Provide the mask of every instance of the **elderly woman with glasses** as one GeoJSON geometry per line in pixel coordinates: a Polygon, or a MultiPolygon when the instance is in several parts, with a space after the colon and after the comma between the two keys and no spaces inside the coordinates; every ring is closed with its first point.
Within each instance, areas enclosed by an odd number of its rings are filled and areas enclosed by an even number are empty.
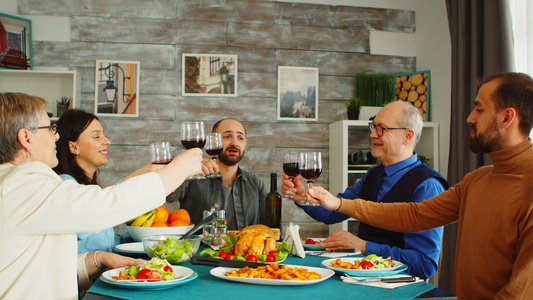
{"type": "MultiPolygon", "coordinates": [[[[101,230],[124,222],[165,203],[165,197],[181,185],[186,177],[198,174],[208,175],[202,171],[202,149],[191,149],[173,159],[171,163],[156,171],[130,178],[120,184],[103,189],[97,185],[85,186],[69,180],[63,182],[52,169],[58,162],[56,155],[56,141],[60,138],[46,113],[44,99],[20,93],[0,93],[0,170],[0,298],[19,299],[77,299],[77,254],[76,233],[101,230]]],[[[100,267],[95,260],[95,267],[100,267]]]]}

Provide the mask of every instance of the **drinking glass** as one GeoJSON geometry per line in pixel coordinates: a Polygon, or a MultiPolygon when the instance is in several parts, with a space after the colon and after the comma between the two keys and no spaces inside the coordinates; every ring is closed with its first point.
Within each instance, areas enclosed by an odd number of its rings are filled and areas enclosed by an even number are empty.
{"type": "MultiPolygon", "coordinates": [[[[199,148],[203,149],[205,142],[204,123],[201,121],[196,121],[192,122],[181,122],[181,143],[185,149],[199,148]]],[[[189,179],[205,179],[205,176],[196,175],[186,178],[189,179]]]]}
{"type": "Polygon", "coordinates": [[[157,142],[159,143],[154,143],[150,144],[150,158],[151,164],[166,164],[170,163],[172,159],[172,155],[171,146],[170,142],[157,142]]]}
{"type": "MultiPolygon", "coordinates": [[[[214,161],[216,163],[217,158],[220,153],[222,153],[223,149],[222,134],[220,133],[210,133],[206,135],[206,152],[214,161]]],[[[223,176],[218,172],[214,172],[214,173],[208,175],[208,177],[213,178],[219,178],[223,176]]]]}
{"type": "MultiPolygon", "coordinates": [[[[283,168],[284,173],[288,175],[289,176],[289,180],[293,181],[294,177],[295,177],[300,174],[299,169],[299,158],[297,154],[291,153],[286,153],[284,157],[283,168]]],[[[286,195],[289,199],[292,195],[292,194],[289,190],[286,195]]]]}
{"type": "MultiPolygon", "coordinates": [[[[307,180],[308,187],[311,187],[316,179],[321,175],[322,171],[321,152],[301,152],[299,158],[299,171],[301,176],[307,180]]],[[[319,204],[307,199],[303,205],[319,206],[319,204]]]]}

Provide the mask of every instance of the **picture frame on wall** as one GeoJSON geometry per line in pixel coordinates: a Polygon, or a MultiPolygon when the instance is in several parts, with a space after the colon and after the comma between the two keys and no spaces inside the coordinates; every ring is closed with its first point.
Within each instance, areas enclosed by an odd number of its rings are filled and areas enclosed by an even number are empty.
{"type": "Polygon", "coordinates": [[[233,97],[237,97],[238,69],[238,56],[227,54],[200,54],[184,53],[182,56],[182,96],[206,96],[233,97]]]}
{"type": "Polygon", "coordinates": [[[278,90],[277,113],[277,119],[291,121],[318,121],[318,106],[319,84],[319,69],[311,67],[302,67],[278,66],[278,90]]]}
{"type": "Polygon", "coordinates": [[[23,69],[33,69],[32,54],[32,43],[31,20],[2,13],[0,13],[0,68],[23,69]]]}
{"type": "Polygon", "coordinates": [[[395,82],[394,93],[395,100],[401,100],[410,102],[413,105],[418,108],[422,116],[423,121],[429,121],[430,88],[430,83],[431,79],[430,70],[416,72],[393,74],[393,82],[395,82]]]}
{"type": "Polygon", "coordinates": [[[95,94],[94,111],[95,115],[102,116],[131,117],[138,117],[139,113],[139,91],[140,61],[101,60],[96,60],[95,94]]]}

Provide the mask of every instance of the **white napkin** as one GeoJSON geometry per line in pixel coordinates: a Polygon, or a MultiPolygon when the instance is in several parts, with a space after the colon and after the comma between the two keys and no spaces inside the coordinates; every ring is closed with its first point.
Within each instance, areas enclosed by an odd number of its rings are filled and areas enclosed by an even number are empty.
{"type": "Polygon", "coordinates": [[[287,245],[292,246],[291,253],[292,254],[296,256],[298,256],[302,258],[305,258],[305,253],[299,234],[299,225],[295,225],[291,223],[287,227],[285,231],[285,235],[284,240],[287,244],[287,245]]]}
{"type": "Polygon", "coordinates": [[[423,282],[423,280],[417,277],[415,281],[413,282],[388,283],[384,283],[379,281],[367,282],[358,281],[357,279],[362,279],[360,280],[366,279],[371,280],[375,279],[390,278],[403,277],[406,275],[398,274],[398,275],[383,277],[357,277],[345,276],[341,276],[341,278],[344,283],[348,283],[368,286],[375,287],[379,288],[392,289],[407,285],[414,284],[421,282],[423,282]]]}

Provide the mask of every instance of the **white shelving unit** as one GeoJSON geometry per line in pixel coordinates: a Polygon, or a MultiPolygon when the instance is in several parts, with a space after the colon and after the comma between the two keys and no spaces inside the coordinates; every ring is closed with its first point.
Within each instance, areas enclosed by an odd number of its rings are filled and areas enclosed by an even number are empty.
{"type": "MultiPolygon", "coordinates": [[[[330,139],[329,142],[329,186],[330,190],[333,195],[342,192],[350,185],[356,184],[349,181],[350,174],[365,174],[367,170],[349,170],[348,164],[349,148],[358,148],[350,144],[349,138],[351,130],[365,130],[358,136],[365,136],[369,139],[369,132],[368,121],[361,121],[344,120],[329,124],[330,139]]],[[[421,138],[415,149],[418,155],[423,155],[430,159],[429,166],[438,172],[439,168],[438,164],[439,160],[438,134],[439,124],[434,122],[424,122],[421,138]]],[[[330,225],[329,230],[330,233],[337,231],[348,229],[348,222],[354,219],[349,219],[344,222],[330,225]]]]}
{"type": "Polygon", "coordinates": [[[79,106],[80,97],[79,86],[79,80],[76,71],[61,71],[53,70],[49,71],[41,70],[28,70],[0,69],[0,92],[20,92],[41,97],[48,101],[48,105],[46,111],[53,114],[51,119],[57,120],[57,115],[56,100],[60,100],[63,96],[72,98],[72,102],[69,108],[75,108],[79,106]]]}

